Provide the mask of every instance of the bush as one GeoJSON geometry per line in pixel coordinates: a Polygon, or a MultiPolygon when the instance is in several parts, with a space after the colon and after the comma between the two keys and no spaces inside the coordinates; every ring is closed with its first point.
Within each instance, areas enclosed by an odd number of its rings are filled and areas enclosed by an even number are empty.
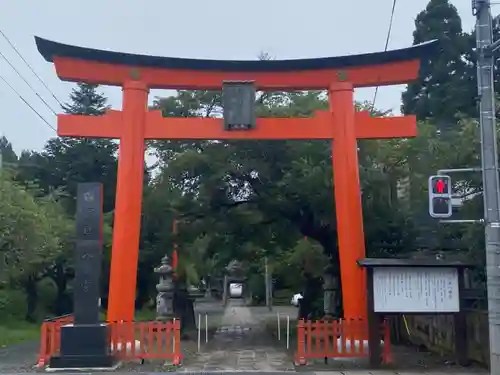
{"type": "Polygon", "coordinates": [[[20,290],[10,289],[0,289],[0,324],[3,322],[9,322],[15,320],[24,320],[24,317],[26,309],[26,297],[24,293],[20,290]]]}

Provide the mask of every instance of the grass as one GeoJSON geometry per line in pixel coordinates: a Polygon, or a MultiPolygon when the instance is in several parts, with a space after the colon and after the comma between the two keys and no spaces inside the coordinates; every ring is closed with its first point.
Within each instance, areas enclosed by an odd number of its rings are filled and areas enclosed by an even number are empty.
{"type": "MultiPolygon", "coordinates": [[[[8,318],[10,319],[0,319],[0,349],[10,345],[39,340],[41,331],[41,322],[34,323],[30,323],[22,319],[8,318]]],[[[156,312],[151,309],[145,309],[136,312],[135,316],[137,321],[150,321],[155,320],[156,312]]],[[[105,321],[105,313],[100,313],[100,318],[105,321]]]]}
{"type": "Polygon", "coordinates": [[[25,342],[34,341],[38,340],[40,336],[40,324],[34,323],[30,323],[23,320],[17,320],[19,321],[11,320],[8,321],[2,320],[0,322],[0,348],[6,347],[6,346],[25,342]]]}
{"type": "MultiPolygon", "coordinates": [[[[0,349],[10,345],[39,340],[41,329],[41,323],[30,323],[22,319],[6,318],[0,318],[0,349]]],[[[135,312],[135,321],[154,321],[156,318],[156,311],[153,309],[145,309],[135,312]]],[[[220,322],[221,314],[208,314],[208,332],[210,337],[217,328],[220,322]]],[[[202,320],[202,336],[204,337],[205,322],[204,319],[205,314],[201,314],[202,320]]],[[[103,321],[106,318],[105,313],[101,313],[100,317],[103,321]]],[[[196,312],[196,320],[198,320],[198,315],[196,312]]]]}

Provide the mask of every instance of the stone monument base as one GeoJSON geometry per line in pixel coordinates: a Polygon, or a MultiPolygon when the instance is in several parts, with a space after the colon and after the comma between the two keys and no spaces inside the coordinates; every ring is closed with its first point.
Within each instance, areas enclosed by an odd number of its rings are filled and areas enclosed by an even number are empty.
{"type": "Polygon", "coordinates": [[[86,368],[112,368],[116,362],[110,352],[110,334],[108,324],[76,325],[71,324],[61,327],[61,342],[60,355],[52,357],[49,362],[49,367],[53,369],[63,368],[67,369],[86,368]]]}

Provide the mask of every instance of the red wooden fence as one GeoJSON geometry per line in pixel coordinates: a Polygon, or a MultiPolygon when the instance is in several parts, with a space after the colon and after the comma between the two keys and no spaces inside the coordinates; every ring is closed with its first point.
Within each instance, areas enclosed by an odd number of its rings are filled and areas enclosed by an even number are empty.
{"type": "MultiPolygon", "coordinates": [[[[368,349],[365,345],[368,335],[368,326],[365,320],[358,319],[340,319],[342,320],[324,321],[316,321],[316,322],[300,320],[298,323],[297,338],[297,350],[295,354],[295,363],[298,365],[305,365],[308,359],[345,358],[360,358],[369,356],[368,349]]],[[[384,321],[381,327],[381,333],[380,337],[383,341],[383,356],[382,361],[389,364],[392,360],[391,353],[389,325],[384,321]]]]}
{"type": "Polygon", "coordinates": [[[161,322],[156,321],[148,322],[121,322],[111,324],[111,352],[118,359],[127,361],[141,359],[152,359],[171,360],[173,365],[180,365],[182,356],[180,334],[180,320],[161,322]]]}
{"type": "MultiPolygon", "coordinates": [[[[167,360],[171,360],[173,365],[180,365],[182,356],[180,334],[180,320],[164,322],[153,321],[151,322],[114,322],[110,323],[110,329],[111,333],[110,342],[110,350],[112,355],[117,359],[126,361],[152,359],[167,360]]],[[[38,367],[43,367],[47,365],[51,357],[59,355],[60,351],[60,334],[61,326],[72,323],[74,319],[72,315],[62,317],[44,321],[42,325],[41,334],[40,350],[38,358],[38,367]]]]}
{"type": "Polygon", "coordinates": [[[54,355],[59,353],[60,347],[60,330],[61,326],[72,323],[73,321],[73,315],[69,314],[62,316],[45,320],[42,324],[41,331],[41,335],[39,352],[37,364],[38,367],[42,367],[48,364],[50,357],[54,355]]]}

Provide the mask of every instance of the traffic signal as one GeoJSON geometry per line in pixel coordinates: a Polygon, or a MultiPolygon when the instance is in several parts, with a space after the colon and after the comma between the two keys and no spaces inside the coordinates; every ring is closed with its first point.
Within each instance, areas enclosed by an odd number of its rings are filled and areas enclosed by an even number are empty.
{"type": "Polygon", "coordinates": [[[445,175],[435,175],[429,177],[428,183],[429,199],[429,213],[432,218],[448,218],[452,216],[452,201],[451,180],[449,176],[445,175]]]}

